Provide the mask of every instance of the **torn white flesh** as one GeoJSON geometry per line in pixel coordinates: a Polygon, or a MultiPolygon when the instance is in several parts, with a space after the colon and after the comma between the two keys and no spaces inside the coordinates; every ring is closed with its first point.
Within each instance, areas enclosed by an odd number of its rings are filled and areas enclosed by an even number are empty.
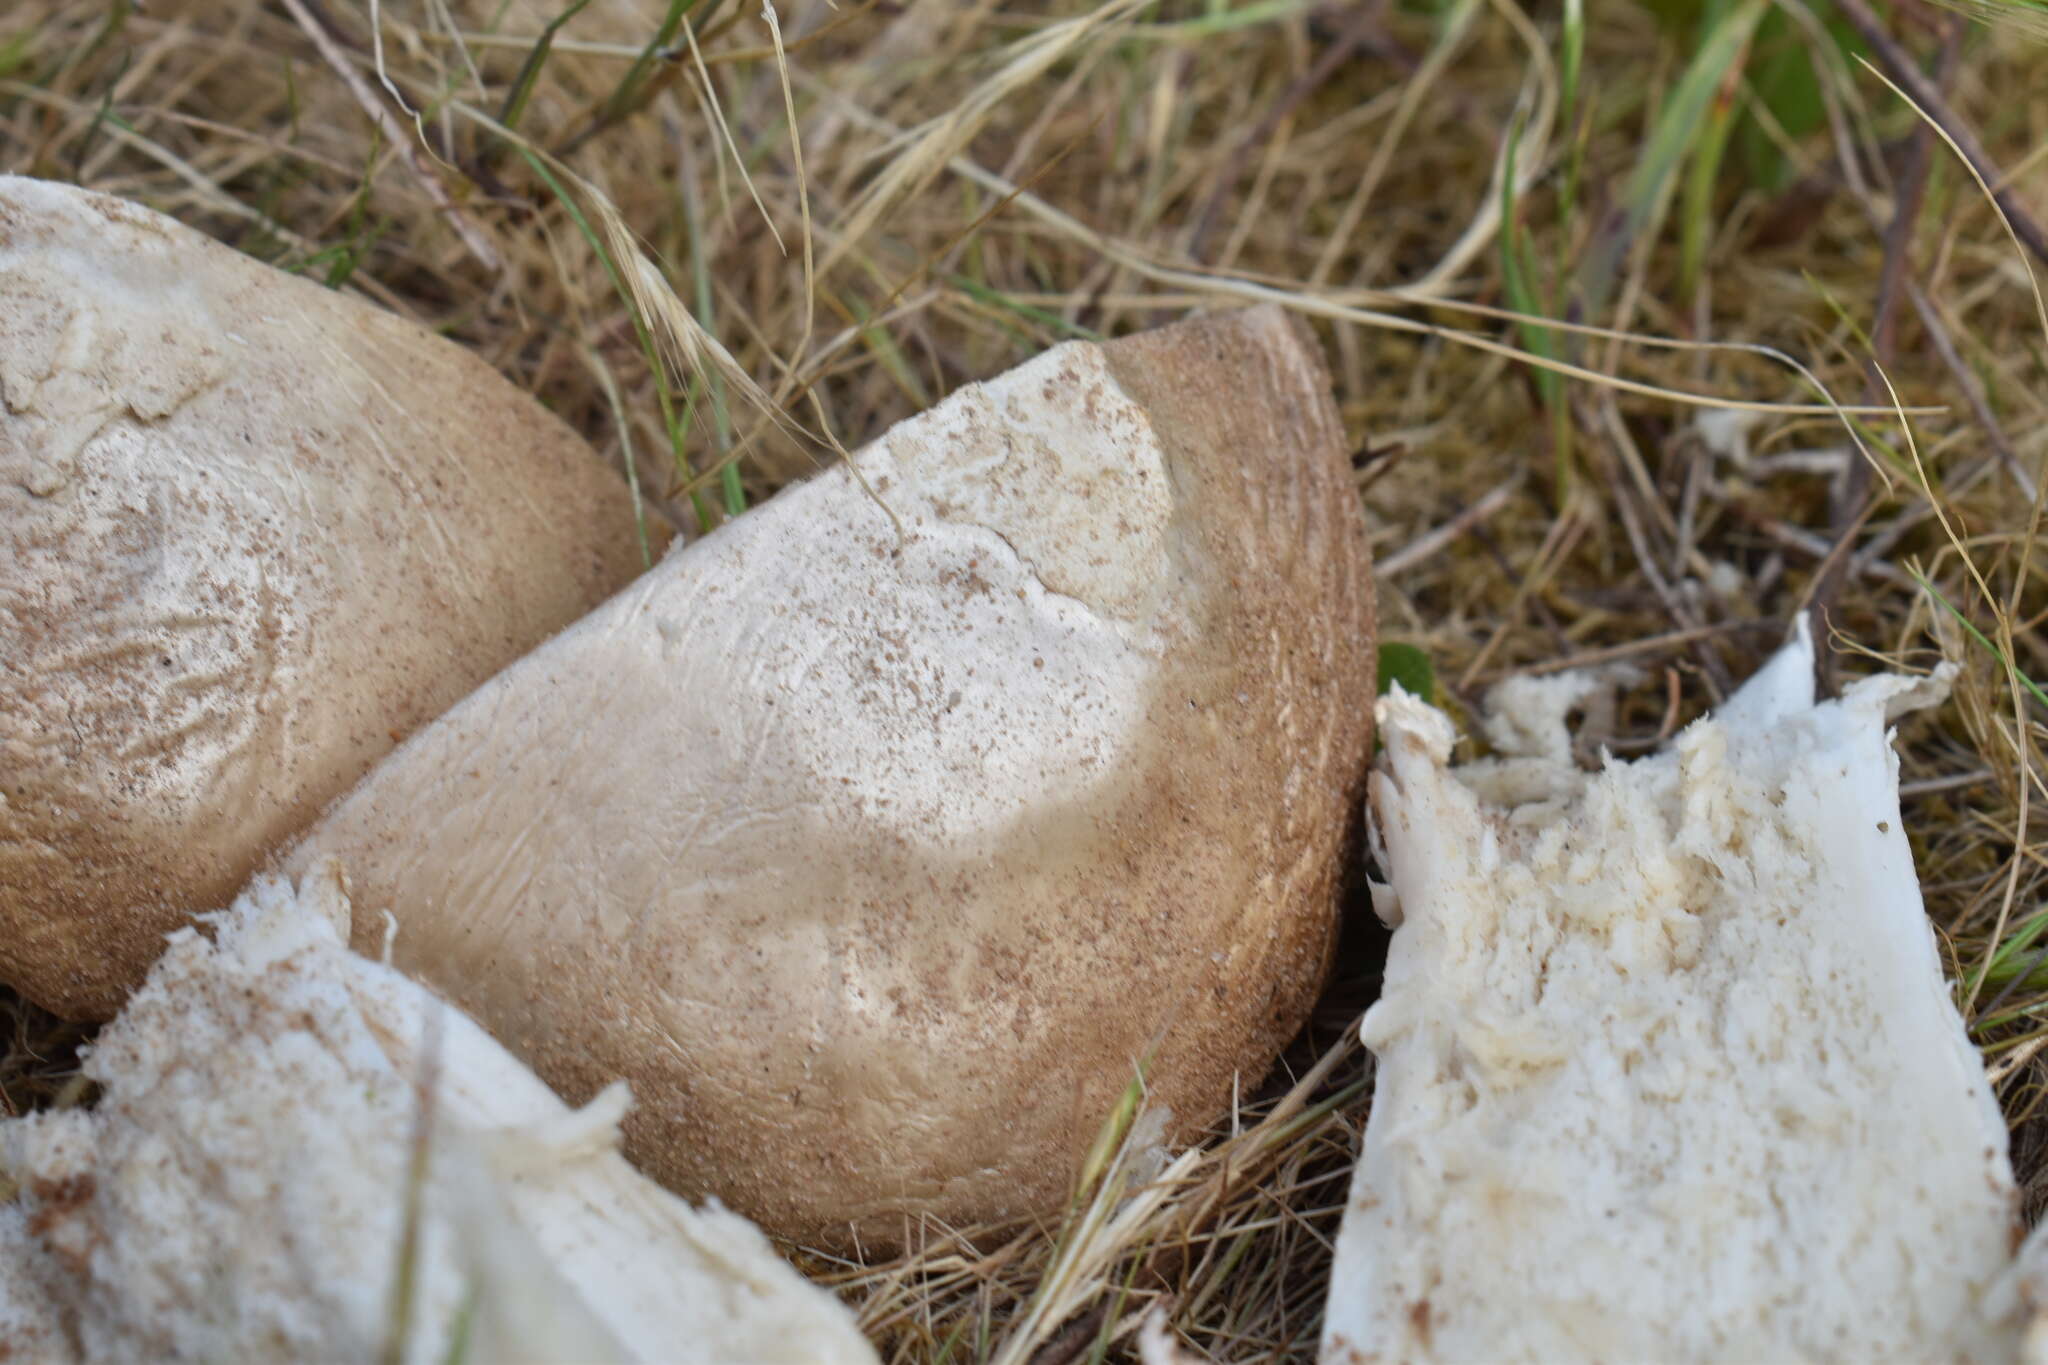
{"type": "Polygon", "coordinates": [[[1452,728],[1443,716],[1404,694],[1379,703],[1387,756],[1371,787],[1400,917],[1380,999],[1360,1026],[1378,1061],[1376,1092],[1336,1254],[1324,1341],[1326,1362],[2012,1360],[2019,1327],[2006,1281],[2016,1220],[2005,1126],[1946,986],[1901,822],[1887,713],[1939,697],[1945,686],[1883,676],[1854,684],[1838,702],[1813,703],[1811,643],[1803,634],[1722,710],[1682,732],[1667,753],[1582,774],[1568,760],[1561,704],[1517,754],[1449,771],[1452,728]]]}
{"type": "Polygon", "coordinates": [[[17,1193],[0,1203],[0,1346],[28,1346],[27,1360],[111,1362],[252,1360],[873,1362],[849,1312],[782,1261],[755,1227],[715,1205],[695,1209],[636,1173],[615,1150],[624,1086],[574,1112],[466,1017],[390,969],[351,954],[342,944],[351,912],[331,863],[293,891],[262,878],[216,923],[213,940],[183,929],[144,986],[92,1050],[85,1070],[106,1087],[99,1106],[0,1122],[0,1167],[17,1193]],[[400,1253],[409,1218],[417,1231],[410,1259],[400,1253]]]}
{"type": "Polygon", "coordinates": [[[11,1203],[0,1201],[0,1349],[0,1359],[18,1359],[42,1365],[74,1365],[78,1355],[64,1329],[57,1307],[30,1273],[34,1253],[26,1211],[11,1203]]]}
{"type": "Polygon", "coordinates": [[[2026,1325],[2017,1359],[2020,1365],[2048,1365],[2048,1223],[2038,1223],[2017,1254],[2012,1278],[2026,1318],[2026,1325]]]}

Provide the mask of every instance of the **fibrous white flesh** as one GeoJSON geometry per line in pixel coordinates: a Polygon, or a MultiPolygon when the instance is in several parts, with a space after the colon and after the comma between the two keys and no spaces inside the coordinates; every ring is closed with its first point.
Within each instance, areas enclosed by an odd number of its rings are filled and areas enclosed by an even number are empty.
{"type": "Polygon", "coordinates": [[[1581,775],[1553,742],[1547,798],[1516,806],[1493,793],[1533,794],[1527,758],[1447,769],[1453,733],[1442,715],[1401,694],[1379,704],[1387,757],[1371,788],[1401,915],[1382,996],[1360,1026],[1378,1061],[1376,1091],[1331,1279],[1325,1361],[2010,1360],[2018,1331],[1999,1277],[2010,1266],[2015,1210],[2005,1128],[1945,984],[1901,821],[1886,709],[1923,700],[1922,685],[1889,676],[1856,683],[1839,701],[1813,704],[1811,647],[1804,634],[1718,714],[1685,730],[1665,754],[1581,775]]]}
{"type": "Polygon", "coordinates": [[[28,1231],[26,1211],[0,1202],[0,1349],[0,1358],[25,1360],[40,1365],[72,1365],[78,1356],[63,1328],[57,1308],[31,1274],[31,1260],[36,1253],[28,1231]]]}
{"type": "Polygon", "coordinates": [[[847,1311],[781,1261],[755,1227],[714,1205],[696,1210],[635,1173],[615,1151],[622,1086],[575,1112],[464,1016],[390,969],[353,955],[342,945],[350,911],[331,863],[293,892],[281,882],[259,880],[218,923],[214,942],[186,929],[86,1062],[107,1093],[95,1110],[42,1113],[0,1124],[0,1167],[19,1188],[18,1206],[0,1209],[0,1343],[59,1331],[49,1353],[96,1361],[373,1360],[395,1339],[406,1362],[475,1361],[854,1362],[874,1359],[847,1311]],[[410,1209],[416,1210],[417,1246],[405,1276],[400,1248],[410,1209]],[[412,1288],[408,1328],[393,1290],[404,1277],[412,1288]]]}
{"type": "Polygon", "coordinates": [[[2023,1365],[2048,1365],[2048,1223],[2039,1223],[2027,1238],[2016,1258],[2012,1280],[2027,1321],[2017,1359],[2023,1365]]]}

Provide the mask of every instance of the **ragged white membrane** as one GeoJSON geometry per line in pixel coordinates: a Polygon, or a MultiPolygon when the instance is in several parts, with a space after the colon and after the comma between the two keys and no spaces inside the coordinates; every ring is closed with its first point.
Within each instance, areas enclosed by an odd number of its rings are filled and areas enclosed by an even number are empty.
{"type": "Polygon", "coordinates": [[[0,1357],[44,1362],[307,1361],[495,1362],[608,1361],[851,1365],[875,1360],[847,1310],[784,1263],[752,1224],[712,1204],[695,1209],[636,1173],[615,1150],[624,1086],[574,1112],[467,1018],[389,968],[351,954],[342,944],[351,912],[332,863],[299,886],[261,878],[204,935],[181,929],[145,985],[93,1048],[85,1070],[106,1088],[97,1108],[40,1113],[0,1124],[0,1357]]]}
{"type": "Polygon", "coordinates": [[[1452,727],[1442,715],[1405,694],[1379,703],[1387,754],[1371,788],[1399,915],[1383,991],[1360,1027],[1378,1062],[1376,1091],[1337,1250],[1322,1350],[1325,1362],[2011,1361],[2021,1329],[2009,1275],[2016,1221],[2005,1128],[1945,983],[1902,826],[1887,716],[1940,697],[1947,681],[1873,677],[1815,705],[1810,642],[1803,632],[1757,679],[1655,756],[1584,774],[1570,763],[1558,704],[1520,753],[1451,771],[1452,727]]]}

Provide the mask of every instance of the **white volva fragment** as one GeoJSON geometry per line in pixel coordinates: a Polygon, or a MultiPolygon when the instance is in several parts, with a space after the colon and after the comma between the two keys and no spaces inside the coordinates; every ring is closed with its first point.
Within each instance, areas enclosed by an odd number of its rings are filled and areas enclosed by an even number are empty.
{"type": "Polygon", "coordinates": [[[2048,1365],[2048,1224],[2037,1224],[2017,1254],[2013,1274],[2013,1280],[2028,1319],[2017,1359],[2020,1365],[2048,1365]]]}
{"type": "Polygon", "coordinates": [[[0,1202],[0,1347],[5,1349],[0,1358],[24,1360],[43,1365],[74,1365],[78,1356],[64,1332],[56,1306],[30,1275],[30,1260],[33,1253],[24,1210],[0,1202]]]}
{"type": "Polygon", "coordinates": [[[1451,727],[1442,715],[1404,694],[1379,703],[1387,756],[1371,787],[1400,913],[1381,998],[1360,1026],[1378,1061],[1376,1092],[1337,1249],[1323,1348],[1324,1362],[2013,1360],[2021,1328],[2010,1277],[2016,1209],[2005,1128],[1944,981],[1901,822],[1887,711],[1940,697],[1947,680],[1865,679],[1834,702],[1813,702],[1811,641],[1803,634],[1716,715],[1687,728],[1666,753],[1585,775],[1570,766],[1560,707],[1520,755],[1450,772],[1451,727]],[[1551,780],[1531,781],[1530,756],[1545,754],[1551,780]]]}
{"type": "Polygon", "coordinates": [[[331,863],[299,887],[261,878],[215,923],[212,940],[187,928],[90,1054],[85,1070],[106,1088],[96,1109],[41,1113],[0,1123],[0,1340],[35,1361],[143,1362],[253,1360],[852,1362],[875,1360],[847,1310],[780,1260],[758,1229],[714,1204],[697,1210],[637,1174],[616,1151],[618,1121],[630,1101],[621,1085],[574,1112],[466,1017],[389,968],[352,955],[343,945],[351,908],[331,863]],[[411,1257],[401,1252],[409,1217],[415,1228],[411,1257]]]}

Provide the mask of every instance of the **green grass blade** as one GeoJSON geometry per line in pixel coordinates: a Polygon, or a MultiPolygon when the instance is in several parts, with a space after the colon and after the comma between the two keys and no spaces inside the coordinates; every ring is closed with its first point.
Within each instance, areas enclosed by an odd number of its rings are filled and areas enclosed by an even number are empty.
{"type": "Polygon", "coordinates": [[[535,84],[552,51],[554,40],[560,29],[589,5],[592,0],[573,0],[572,4],[554,19],[547,23],[524,61],[502,106],[498,121],[508,131],[515,130],[525,110],[535,84]]]}
{"type": "MultiPolygon", "coordinates": [[[[1518,327],[1528,350],[1547,359],[1556,359],[1556,339],[1553,331],[1528,320],[1549,313],[1531,285],[1526,246],[1520,231],[1515,190],[1516,169],[1522,126],[1519,116],[1509,132],[1501,189],[1501,263],[1504,296],[1510,309],[1524,316],[1518,327]]],[[[1534,378],[1546,407],[1556,404],[1560,391],[1560,377],[1554,370],[1538,369],[1534,378]]]]}
{"type": "Polygon", "coordinates": [[[1693,298],[1703,271],[1707,246],[1712,237],[1715,220],[1713,195],[1739,109],[1739,67],[1734,67],[1718,87],[1696,150],[1690,160],[1685,184],[1681,211],[1680,298],[1688,302],[1693,298]]]}
{"type": "MultiPolygon", "coordinates": [[[[607,99],[592,126],[592,131],[610,126],[634,114],[644,103],[656,71],[665,64],[664,53],[673,45],[676,35],[685,21],[698,6],[701,0],[671,0],[662,21],[607,99]]],[[[709,22],[719,7],[720,0],[709,0],[698,19],[709,22]]]]}
{"type": "Polygon", "coordinates": [[[1585,130],[1581,114],[1581,79],[1585,40],[1583,0],[1566,0],[1562,34],[1561,73],[1562,97],[1560,125],[1568,141],[1565,175],[1557,197],[1558,225],[1562,240],[1569,240],[1582,174],[1585,146],[1585,130]]]}
{"type": "Polygon", "coordinates": [[[863,347],[885,371],[919,410],[932,406],[932,398],[899,345],[886,329],[873,325],[872,311],[860,298],[848,296],[840,301],[855,320],[863,347]]]}
{"type": "Polygon", "coordinates": [[[1569,127],[1573,123],[1579,100],[1585,36],[1584,0],[1565,0],[1562,33],[1561,76],[1563,125],[1569,127]]]}
{"type": "Polygon", "coordinates": [[[2031,950],[2044,929],[2048,929],[2048,906],[2043,906],[2020,923],[1997,948],[1982,974],[1985,983],[2002,986],[2015,980],[2025,971],[2031,978],[2039,969],[2039,964],[2030,964],[2031,950]]]}
{"type": "Polygon", "coordinates": [[[1908,572],[1929,596],[1949,613],[1978,644],[1992,655],[2002,670],[2008,670],[2031,695],[2044,707],[2048,707],[2048,694],[2025,673],[2010,663],[2003,651],[1972,622],[1916,568],[1909,565],[1908,572]]]}
{"type": "Polygon", "coordinates": [[[91,41],[64,63],[65,67],[90,62],[104,46],[119,36],[136,7],[134,0],[115,0],[109,5],[107,19],[91,41]]]}
{"type": "Polygon", "coordinates": [[[993,305],[1037,324],[1059,335],[1098,342],[1105,339],[1100,333],[1068,321],[1059,315],[1013,299],[1002,291],[960,274],[943,273],[941,277],[973,298],[993,305]]]}
{"type": "Polygon", "coordinates": [[[1616,217],[1596,236],[1579,279],[1589,320],[1601,317],[1630,249],[1661,212],[1680,165],[1698,147],[1716,99],[1725,84],[1740,72],[1752,35],[1767,6],[1767,0],[1741,0],[1721,15],[1702,39],[1691,62],[1658,113],[1643,152],[1628,179],[1616,217]]]}
{"type": "MultiPolygon", "coordinates": [[[[1510,130],[1503,169],[1500,244],[1504,296],[1510,308],[1524,317],[1518,326],[1526,350],[1551,361],[1559,358],[1560,346],[1555,332],[1531,320],[1551,315],[1549,303],[1533,287],[1529,250],[1520,230],[1514,190],[1522,124],[1519,114],[1510,130]]],[[[1553,369],[1537,367],[1533,373],[1538,392],[1551,424],[1557,505],[1562,508],[1569,497],[1574,480],[1571,416],[1563,398],[1562,377],[1553,369]]]]}

